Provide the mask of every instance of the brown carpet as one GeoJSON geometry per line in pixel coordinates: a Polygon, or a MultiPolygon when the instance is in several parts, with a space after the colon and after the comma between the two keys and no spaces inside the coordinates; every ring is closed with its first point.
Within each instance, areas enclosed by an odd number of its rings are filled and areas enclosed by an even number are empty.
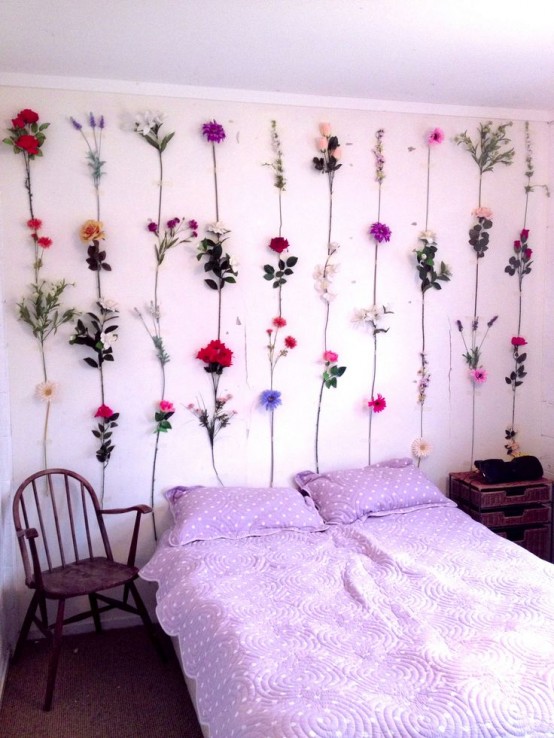
{"type": "Polygon", "coordinates": [[[166,664],[162,662],[142,627],[123,629],[64,637],[60,658],[52,711],[47,713],[42,710],[46,680],[48,648],[44,640],[28,641],[18,662],[9,667],[0,714],[0,737],[5,738],[155,738],[203,738],[176,656],[168,639],[163,641],[168,657],[166,664]]]}

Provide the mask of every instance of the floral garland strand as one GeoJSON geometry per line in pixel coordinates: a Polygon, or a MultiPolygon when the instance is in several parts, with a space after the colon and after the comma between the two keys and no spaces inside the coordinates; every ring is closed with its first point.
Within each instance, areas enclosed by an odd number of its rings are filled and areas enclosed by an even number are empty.
{"type": "Polygon", "coordinates": [[[276,408],[282,404],[281,393],[274,388],[274,373],[276,364],[280,358],[287,355],[288,351],[297,345],[296,339],[288,335],[284,340],[284,347],[277,350],[276,343],[279,330],[286,325],[286,321],[283,317],[282,304],[282,289],[293,272],[293,267],[298,263],[298,258],[289,254],[289,241],[282,236],[283,226],[283,218],[282,195],[286,187],[286,182],[283,159],[283,154],[276,121],[272,119],[271,126],[271,133],[272,145],[275,155],[274,162],[263,164],[272,168],[274,176],[274,185],[278,191],[278,202],[279,224],[278,235],[272,238],[268,246],[277,256],[277,267],[267,264],[263,265],[264,279],[271,282],[277,293],[278,315],[272,320],[272,327],[267,329],[268,342],[267,347],[270,375],[270,387],[262,392],[259,399],[261,406],[269,412],[270,440],[270,471],[269,486],[273,487],[275,463],[275,427],[274,412],[276,408]]]}
{"type": "Polygon", "coordinates": [[[490,329],[499,316],[495,316],[487,322],[487,329],[483,338],[479,343],[477,335],[479,326],[478,307],[479,275],[479,265],[487,250],[490,238],[488,231],[492,228],[492,210],[482,205],[482,189],[483,175],[494,170],[497,164],[508,166],[513,163],[514,149],[509,147],[510,141],[506,134],[507,128],[513,124],[510,122],[493,127],[492,121],[479,124],[477,140],[474,142],[466,131],[454,137],[456,144],[461,145],[468,151],[479,169],[478,197],[478,205],[472,214],[475,220],[469,231],[469,243],[476,255],[474,288],[473,317],[471,324],[471,339],[468,345],[463,334],[463,325],[458,319],[456,323],[464,344],[465,352],[463,356],[469,370],[469,377],[472,382],[472,418],[470,466],[473,466],[475,435],[475,419],[476,385],[484,383],[487,378],[487,372],[481,364],[482,354],[482,347],[490,329]]]}
{"type": "MultiPolygon", "coordinates": [[[[316,139],[316,146],[320,156],[313,156],[312,161],[315,170],[327,175],[328,191],[328,203],[327,256],[323,265],[317,265],[314,271],[315,288],[324,302],[325,308],[325,314],[323,336],[323,356],[329,355],[338,356],[333,352],[328,352],[328,335],[330,312],[330,304],[336,296],[331,290],[332,282],[339,268],[332,260],[340,246],[332,240],[333,208],[334,180],[335,174],[342,165],[339,163],[342,153],[337,136],[332,134],[331,126],[327,121],[319,125],[320,137],[316,139]]],[[[319,472],[319,436],[323,389],[327,387],[336,387],[336,376],[333,374],[334,384],[325,381],[325,374],[329,372],[333,363],[323,359],[326,365],[320,390],[316,417],[315,438],[315,459],[316,471],[319,472]]],[[[347,368],[342,367],[341,376],[347,368]]]]}
{"type": "Polygon", "coordinates": [[[449,267],[441,260],[438,271],[435,267],[435,260],[438,249],[435,232],[429,229],[430,178],[431,166],[431,149],[441,144],[444,139],[444,132],[439,128],[435,128],[426,136],[427,152],[426,208],[424,229],[419,235],[420,247],[414,250],[416,257],[416,267],[419,279],[422,298],[421,305],[421,346],[417,385],[417,398],[420,408],[419,437],[414,440],[411,446],[412,453],[417,459],[418,466],[420,466],[421,460],[429,455],[432,449],[431,444],[424,438],[423,425],[423,410],[431,377],[426,349],[426,325],[425,298],[427,293],[430,289],[441,290],[441,282],[450,281],[451,273],[449,267]]]}
{"type": "Polygon", "coordinates": [[[25,171],[24,185],[28,195],[29,218],[26,224],[30,231],[34,249],[33,270],[33,280],[27,296],[23,296],[17,304],[18,318],[28,326],[37,342],[40,354],[43,379],[35,388],[36,397],[46,404],[42,440],[42,452],[44,469],[48,467],[47,445],[51,403],[55,399],[58,387],[57,383],[49,380],[46,357],[46,342],[49,337],[56,334],[61,325],[73,321],[77,311],[73,308],[64,309],[61,301],[64,291],[71,285],[63,279],[56,281],[48,281],[41,277],[44,251],[50,248],[54,242],[50,237],[39,234],[43,224],[34,214],[31,172],[31,163],[38,157],[43,157],[42,148],[46,139],[45,132],[50,123],[40,123],[39,115],[33,110],[27,108],[20,111],[12,121],[12,125],[8,130],[9,136],[3,139],[4,143],[10,146],[15,154],[23,156],[25,171]]]}
{"type": "Polygon", "coordinates": [[[381,216],[382,187],[385,176],[385,161],[383,143],[385,131],[381,127],[375,134],[376,142],[372,152],[374,156],[375,168],[375,180],[378,186],[377,211],[377,220],[369,227],[368,234],[374,243],[373,262],[373,276],[372,305],[368,308],[357,309],[352,320],[355,325],[368,328],[372,334],[372,345],[370,387],[370,399],[365,401],[365,406],[369,409],[368,418],[368,464],[371,464],[373,418],[374,413],[381,413],[386,407],[386,398],[380,393],[376,393],[375,388],[377,379],[378,359],[378,336],[389,331],[381,322],[385,315],[394,313],[387,305],[378,305],[378,261],[379,245],[390,242],[391,230],[386,224],[380,222],[381,216]]]}
{"type": "Polygon", "coordinates": [[[113,429],[117,426],[118,413],[114,412],[106,403],[104,363],[114,361],[114,345],[118,338],[118,326],[114,323],[119,317],[117,302],[103,298],[101,276],[104,271],[111,271],[111,267],[107,262],[107,251],[99,244],[106,239],[101,214],[100,181],[105,172],[101,153],[103,132],[105,128],[105,120],[103,115],[97,116],[90,112],[87,119],[90,130],[90,137],[84,132],[82,123],[70,116],[70,121],[74,129],[80,133],[87,147],[86,158],[93,184],[96,209],[96,218],[85,221],[80,230],[80,240],[87,245],[86,260],[87,268],[96,274],[95,312],[87,312],[76,320],[74,333],[69,340],[69,344],[86,346],[93,354],[83,359],[86,364],[98,371],[100,390],[100,404],[94,416],[101,419],[92,433],[100,442],[95,456],[102,466],[100,503],[104,502],[106,470],[115,447],[112,438],[113,429]],[[109,409],[111,415],[105,415],[109,409]]]}
{"type": "Polygon", "coordinates": [[[529,230],[527,226],[527,219],[529,200],[529,195],[538,187],[543,188],[548,198],[550,194],[548,185],[532,185],[532,178],[534,174],[533,155],[528,121],[525,121],[526,167],[525,175],[527,182],[524,188],[525,194],[525,201],[523,225],[518,238],[513,244],[513,253],[510,257],[504,271],[511,276],[517,276],[518,284],[518,314],[516,335],[511,338],[511,348],[513,359],[513,368],[509,375],[505,377],[505,381],[511,387],[512,397],[511,424],[505,429],[505,447],[507,455],[513,457],[519,455],[521,451],[519,442],[516,440],[517,432],[515,424],[516,412],[516,400],[519,387],[523,384],[524,378],[527,374],[524,363],[528,357],[526,352],[520,354],[520,349],[528,344],[526,339],[521,336],[523,301],[523,278],[531,272],[533,250],[529,247],[529,230]]]}
{"type": "MultiPolygon", "coordinates": [[[[315,458],[316,472],[319,473],[319,430],[323,393],[324,389],[337,388],[338,379],[343,375],[346,370],[347,366],[338,366],[338,353],[329,350],[323,352],[322,358],[324,366],[318,401],[316,422],[315,458]]],[[[379,398],[375,402],[383,400],[379,394],[379,398]]]]}
{"type": "MultiPolygon", "coordinates": [[[[149,220],[146,227],[147,231],[155,237],[154,250],[156,264],[155,268],[153,298],[149,309],[151,324],[147,323],[141,312],[135,307],[135,312],[141,321],[153,344],[160,368],[161,387],[159,400],[154,411],[154,430],[155,440],[151,479],[151,505],[154,511],[154,500],[156,472],[159,449],[160,434],[172,429],[168,419],[174,414],[174,405],[166,399],[166,365],[171,360],[166,348],[161,329],[161,309],[159,294],[160,269],[168,252],[181,244],[186,243],[197,236],[197,221],[174,217],[169,219],[163,228],[162,223],[163,185],[163,155],[169,143],[174,136],[174,132],[166,134],[160,132],[165,120],[164,114],[147,111],[137,116],[133,130],[144,140],[157,151],[159,171],[158,200],[157,217],[155,221],[149,220]]],[[[152,515],[154,536],[157,541],[157,532],[155,511],[152,515]]]]}
{"type": "Polygon", "coordinates": [[[221,430],[229,425],[236,412],[226,410],[226,403],[233,398],[230,394],[223,396],[218,395],[219,382],[224,369],[231,366],[233,353],[221,340],[222,310],[222,291],[226,284],[234,284],[238,275],[236,260],[222,248],[230,232],[220,220],[216,146],[222,143],[226,137],[225,129],[215,119],[202,124],[201,134],[211,144],[213,168],[216,222],[207,225],[206,230],[214,237],[205,237],[198,246],[197,261],[204,259],[204,273],[211,273],[214,277],[207,277],[204,281],[207,287],[218,292],[217,323],[217,338],[211,341],[197,353],[196,357],[207,365],[203,367],[212,379],[212,408],[210,412],[201,398],[198,405],[188,404],[187,409],[195,415],[206,430],[210,446],[212,467],[219,484],[223,484],[216,465],[214,444],[216,437],[221,430]]]}

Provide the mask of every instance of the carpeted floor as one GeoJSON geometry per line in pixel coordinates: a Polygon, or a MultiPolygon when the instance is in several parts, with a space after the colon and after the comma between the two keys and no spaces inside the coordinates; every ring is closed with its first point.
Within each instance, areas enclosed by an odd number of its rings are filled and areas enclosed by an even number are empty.
{"type": "Polygon", "coordinates": [[[169,658],[166,664],[162,662],[141,626],[118,630],[108,630],[99,635],[92,633],[64,637],[52,710],[47,713],[42,710],[46,680],[48,649],[44,640],[28,642],[17,664],[10,666],[0,711],[0,737],[5,738],[166,738],[203,738],[175,655],[169,641],[163,640],[169,658]]]}

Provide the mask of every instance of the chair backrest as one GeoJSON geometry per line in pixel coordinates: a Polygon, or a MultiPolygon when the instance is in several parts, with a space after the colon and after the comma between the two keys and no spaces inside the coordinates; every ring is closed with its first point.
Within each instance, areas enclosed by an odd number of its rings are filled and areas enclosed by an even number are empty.
{"type": "Polygon", "coordinates": [[[40,471],[28,477],[17,489],[13,503],[13,514],[25,571],[26,584],[30,586],[34,580],[34,568],[29,539],[21,531],[34,528],[39,535],[34,539],[41,571],[47,571],[100,555],[113,559],[98,499],[90,483],[77,473],[62,468],[54,468],[40,471]]]}

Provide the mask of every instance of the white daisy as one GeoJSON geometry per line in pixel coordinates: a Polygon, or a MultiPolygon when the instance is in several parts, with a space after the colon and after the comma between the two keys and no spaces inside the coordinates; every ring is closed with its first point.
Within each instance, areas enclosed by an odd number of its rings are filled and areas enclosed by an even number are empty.
{"type": "Polygon", "coordinates": [[[56,396],[58,387],[57,383],[50,381],[45,381],[38,384],[35,391],[37,398],[45,402],[51,402],[56,396]]]}
{"type": "Polygon", "coordinates": [[[432,451],[432,446],[429,442],[422,438],[416,438],[411,445],[411,451],[414,456],[419,459],[428,457],[432,451]]]}

